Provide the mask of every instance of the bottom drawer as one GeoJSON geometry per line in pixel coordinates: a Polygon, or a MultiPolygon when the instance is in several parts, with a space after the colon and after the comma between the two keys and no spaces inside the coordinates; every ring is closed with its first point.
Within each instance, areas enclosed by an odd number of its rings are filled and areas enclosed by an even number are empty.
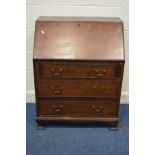
{"type": "Polygon", "coordinates": [[[117,112],[118,106],[118,105],[116,101],[112,101],[98,100],[91,100],[93,99],[87,100],[71,100],[73,99],[65,100],[60,99],[58,100],[40,100],[37,107],[38,107],[38,115],[41,116],[52,116],[56,115],[67,116],[95,116],[114,117],[118,116],[118,110],[117,112]]]}

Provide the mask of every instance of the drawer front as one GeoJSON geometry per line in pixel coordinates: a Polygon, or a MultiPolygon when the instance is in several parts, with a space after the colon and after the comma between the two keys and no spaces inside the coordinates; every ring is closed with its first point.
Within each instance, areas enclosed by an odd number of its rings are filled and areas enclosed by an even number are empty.
{"type": "Polygon", "coordinates": [[[38,111],[40,116],[46,116],[59,115],[70,116],[68,115],[81,116],[102,116],[113,117],[117,116],[117,108],[118,104],[114,101],[95,100],[40,100],[38,104],[38,111]]]}
{"type": "Polygon", "coordinates": [[[77,96],[81,97],[86,96],[101,96],[99,97],[106,96],[104,97],[117,96],[118,94],[119,82],[114,80],[108,81],[110,80],[96,80],[90,79],[92,80],[88,80],[84,79],[86,80],[42,80],[38,81],[38,93],[39,97],[56,97],[61,96],[59,97],[70,96],[77,96]]]}
{"type": "Polygon", "coordinates": [[[75,63],[77,62],[71,63],[64,63],[64,64],[60,62],[60,63],[45,62],[42,62],[38,63],[38,69],[39,69],[38,73],[39,77],[44,78],[115,78],[119,77],[121,72],[120,69],[120,64],[110,63],[95,63],[97,62],[89,63],[75,63]]]}

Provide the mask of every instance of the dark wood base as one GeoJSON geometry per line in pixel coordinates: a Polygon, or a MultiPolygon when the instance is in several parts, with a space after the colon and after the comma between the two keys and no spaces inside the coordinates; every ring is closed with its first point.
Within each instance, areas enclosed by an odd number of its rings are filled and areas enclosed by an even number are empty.
{"type": "Polygon", "coordinates": [[[45,130],[45,128],[46,124],[44,123],[38,122],[37,120],[37,130],[45,130]]]}
{"type": "Polygon", "coordinates": [[[118,129],[118,125],[114,125],[116,126],[109,126],[109,130],[112,131],[117,131],[118,129]]]}
{"type": "Polygon", "coordinates": [[[37,130],[45,130],[45,126],[37,126],[37,130]]]}
{"type": "Polygon", "coordinates": [[[117,131],[118,129],[118,122],[109,122],[108,127],[109,125],[109,130],[112,131],[117,131]]]}
{"type": "Polygon", "coordinates": [[[36,122],[37,120],[37,129],[40,130],[44,130],[45,128],[45,126],[53,124],[66,124],[79,125],[83,125],[100,124],[107,124],[109,126],[109,130],[111,131],[115,131],[118,130],[118,121],[119,121],[117,117],[115,118],[104,118],[96,117],[98,118],[94,117],[37,117],[36,122]]]}

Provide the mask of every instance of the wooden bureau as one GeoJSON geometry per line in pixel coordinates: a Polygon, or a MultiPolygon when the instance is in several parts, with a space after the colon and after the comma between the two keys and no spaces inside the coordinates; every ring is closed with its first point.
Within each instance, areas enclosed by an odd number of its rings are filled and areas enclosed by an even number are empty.
{"type": "Polygon", "coordinates": [[[125,62],[124,55],[123,32],[123,22],[118,18],[101,18],[56,17],[39,17],[36,21],[34,44],[34,53],[33,58],[36,104],[36,119],[39,130],[49,124],[58,123],[87,124],[107,124],[112,129],[117,129],[117,125],[119,120],[119,108],[123,75],[124,63],[125,62]]]}

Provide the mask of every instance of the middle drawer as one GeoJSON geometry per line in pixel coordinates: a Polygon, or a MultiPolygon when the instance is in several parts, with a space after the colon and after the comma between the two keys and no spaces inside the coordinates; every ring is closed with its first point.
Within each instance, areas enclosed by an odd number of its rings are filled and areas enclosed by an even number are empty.
{"type": "Polygon", "coordinates": [[[39,80],[37,84],[38,89],[38,93],[39,97],[58,97],[58,96],[62,97],[67,96],[72,97],[70,96],[76,97],[74,96],[82,97],[86,96],[91,97],[95,96],[102,97],[112,97],[110,96],[116,97],[118,94],[119,85],[119,81],[113,80],[93,80],[89,79],[91,80],[84,79],[86,80],[39,80]]]}

